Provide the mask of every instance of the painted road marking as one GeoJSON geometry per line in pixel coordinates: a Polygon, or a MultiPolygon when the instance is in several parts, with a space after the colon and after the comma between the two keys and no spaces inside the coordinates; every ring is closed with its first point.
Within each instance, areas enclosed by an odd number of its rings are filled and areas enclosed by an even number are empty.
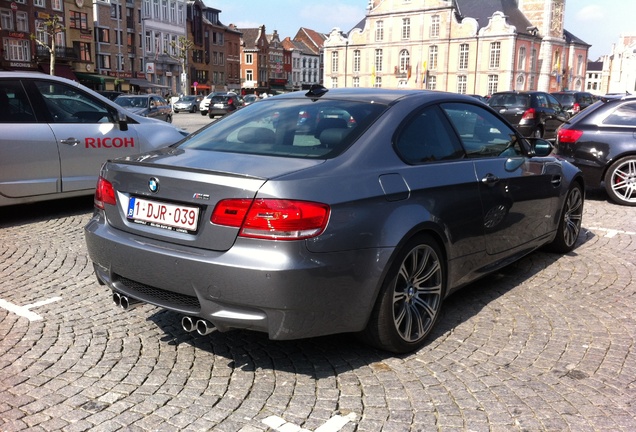
{"type": "MultiPolygon", "coordinates": [[[[330,419],[325,423],[317,428],[314,432],[339,432],[345,425],[351,421],[355,421],[356,417],[356,413],[351,413],[345,416],[336,415],[330,419]]],[[[261,422],[278,432],[311,432],[310,430],[302,428],[294,424],[287,422],[283,419],[277,416],[269,416],[261,422]]]]}
{"type": "Polygon", "coordinates": [[[605,231],[605,237],[612,238],[619,234],[632,235],[636,235],[636,232],[629,231],[625,231],[613,229],[604,228],[596,227],[590,227],[587,229],[592,230],[605,231]]]}
{"type": "Polygon", "coordinates": [[[19,306],[4,300],[0,298],[0,307],[19,316],[29,319],[29,321],[38,321],[44,319],[39,315],[29,310],[32,308],[43,306],[52,303],[56,302],[62,299],[61,297],[54,297],[52,298],[23,306],[19,306]]]}

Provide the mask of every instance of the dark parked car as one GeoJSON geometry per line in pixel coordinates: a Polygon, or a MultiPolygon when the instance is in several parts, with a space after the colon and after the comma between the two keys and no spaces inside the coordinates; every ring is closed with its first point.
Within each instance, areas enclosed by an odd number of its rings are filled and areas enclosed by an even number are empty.
{"type": "Polygon", "coordinates": [[[604,187],[611,199],[617,203],[636,207],[636,96],[619,96],[610,98],[604,98],[586,109],[560,128],[557,135],[556,148],[557,153],[577,166],[582,170],[588,186],[593,188],[604,187]]]}
{"type": "Polygon", "coordinates": [[[116,98],[114,102],[138,115],[145,117],[153,118],[171,123],[173,114],[172,107],[162,96],[152,94],[154,95],[122,95],[116,98]]]}
{"type": "Polygon", "coordinates": [[[178,99],[173,105],[173,109],[174,113],[178,113],[181,111],[186,111],[192,113],[198,112],[200,102],[203,98],[203,96],[189,95],[187,96],[183,96],[178,99]]]}
{"type": "Polygon", "coordinates": [[[121,95],[125,94],[124,93],[119,91],[98,91],[98,93],[107,98],[113,101],[118,97],[121,95]]]}
{"type": "Polygon", "coordinates": [[[235,110],[241,106],[241,103],[237,95],[233,93],[228,93],[224,94],[218,94],[210,98],[208,109],[208,115],[211,119],[217,116],[222,116],[226,114],[235,110]]]}
{"type": "Polygon", "coordinates": [[[273,339],[296,339],[343,332],[358,332],[365,341],[388,351],[405,352],[421,347],[438,318],[444,299],[457,289],[545,245],[560,253],[572,251],[579,235],[584,201],[584,183],[578,168],[550,154],[553,148],[546,140],[524,138],[498,114],[472,97],[442,92],[353,88],[326,89],[317,85],[308,92],[295,92],[261,100],[213,123],[170,148],[129,159],[112,161],[103,166],[95,198],[96,212],[85,228],[87,247],[99,281],[112,289],[114,302],[125,309],[141,301],[183,314],[182,328],[205,335],[214,330],[248,329],[266,332],[273,339]],[[299,112],[315,110],[339,115],[320,120],[321,132],[298,130],[299,112]],[[356,118],[351,128],[342,117],[356,118]]]}
{"type": "Polygon", "coordinates": [[[492,95],[486,103],[498,112],[520,131],[523,136],[551,139],[555,138],[557,129],[568,117],[567,113],[556,99],[548,93],[536,91],[520,92],[512,91],[508,92],[499,92],[492,95]]]}
{"type": "Polygon", "coordinates": [[[570,117],[575,115],[589,106],[593,104],[595,100],[593,95],[587,92],[569,91],[563,91],[561,92],[554,92],[550,94],[555,97],[566,111],[570,117]]]}

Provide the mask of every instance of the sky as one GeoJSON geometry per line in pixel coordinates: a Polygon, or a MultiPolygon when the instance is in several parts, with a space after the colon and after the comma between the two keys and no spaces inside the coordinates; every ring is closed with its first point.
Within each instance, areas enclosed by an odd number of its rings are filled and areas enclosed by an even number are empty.
{"type": "MultiPolygon", "coordinates": [[[[281,40],[288,36],[293,38],[301,26],[323,33],[329,33],[334,27],[338,27],[343,31],[348,31],[365,17],[368,0],[203,0],[206,5],[221,10],[220,19],[224,25],[233,24],[240,28],[255,28],[265,24],[267,33],[277,30],[281,40]]],[[[588,56],[589,60],[596,60],[602,55],[611,53],[612,44],[618,42],[620,34],[636,33],[636,0],[566,0],[565,19],[565,28],[580,39],[591,45],[588,56]]]]}

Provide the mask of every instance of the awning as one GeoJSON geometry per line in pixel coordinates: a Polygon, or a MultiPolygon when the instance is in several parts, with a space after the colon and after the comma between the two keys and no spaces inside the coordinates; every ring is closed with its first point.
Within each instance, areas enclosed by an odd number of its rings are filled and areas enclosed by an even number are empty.
{"type": "MultiPolygon", "coordinates": [[[[209,90],[212,88],[208,85],[200,85],[202,84],[196,86],[197,91],[198,90],[209,90]]],[[[193,88],[195,88],[195,86],[190,86],[193,88]]]]}
{"type": "Polygon", "coordinates": [[[104,84],[107,82],[113,82],[117,79],[114,77],[104,75],[76,72],[75,74],[80,81],[84,80],[85,81],[89,81],[95,83],[104,84]]]}
{"type": "Polygon", "coordinates": [[[58,76],[62,77],[67,78],[74,81],[78,81],[78,79],[73,70],[69,65],[56,63],[55,66],[55,75],[58,76]]]}
{"type": "Polygon", "coordinates": [[[156,84],[144,79],[132,78],[125,80],[132,85],[140,86],[138,87],[143,88],[155,88],[168,89],[169,87],[167,86],[156,84]]]}

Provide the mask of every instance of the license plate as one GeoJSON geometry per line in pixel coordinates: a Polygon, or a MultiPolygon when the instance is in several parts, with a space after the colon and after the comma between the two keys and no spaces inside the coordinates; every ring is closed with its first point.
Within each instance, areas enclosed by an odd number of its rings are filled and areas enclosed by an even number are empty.
{"type": "Polygon", "coordinates": [[[198,207],[185,206],[159,202],[133,197],[130,197],[128,207],[127,218],[134,222],[174,231],[191,233],[197,230],[199,211],[198,207]]]}
{"type": "Polygon", "coordinates": [[[214,106],[214,108],[223,108],[223,104],[221,103],[216,103],[212,106],[214,106]]]}

